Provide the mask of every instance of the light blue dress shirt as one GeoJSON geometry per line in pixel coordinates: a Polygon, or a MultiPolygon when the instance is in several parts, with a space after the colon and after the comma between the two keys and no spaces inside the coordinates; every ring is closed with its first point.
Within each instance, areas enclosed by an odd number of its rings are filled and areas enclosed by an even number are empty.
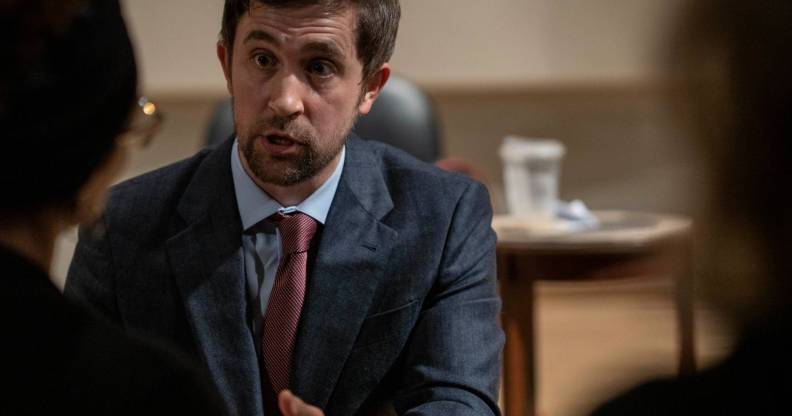
{"type": "MultiPolygon", "coordinates": [[[[320,224],[324,224],[339,183],[345,159],[345,146],[341,151],[340,161],[332,174],[324,184],[297,206],[284,207],[255,184],[245,171],[241,163],[238,147],[238,141],[235,141],[231,153],[231,167],[236,197],[243,229],[242,237],[247,294],[250,305],[254,305],[250,323],[255,339],[260,339],[261,326],[275,279],[282,251],[280,237],[277,229],[270,221],[262,221],[277,212],[290,213],[298,211],[310,216],[320,224]]],[[[260,342],[256,342],[256,347],[260,349],[260,342]]]]}

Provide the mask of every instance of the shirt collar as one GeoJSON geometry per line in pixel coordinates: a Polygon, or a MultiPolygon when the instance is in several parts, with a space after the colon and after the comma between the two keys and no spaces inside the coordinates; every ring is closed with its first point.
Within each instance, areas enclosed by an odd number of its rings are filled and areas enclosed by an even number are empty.
{"type": "Polygon", "coordinates": [[[238,148],[238,140],[235,140],[231,153],[231,168],[237,203],[244,231],[248,229],[262,220],[279,211],[284,212],[299,211],[310,216],[318,222],[324,224],[339,183],[345,160],[345,146],[342,147],[340,160],[334,171],[325,183],[298,205],[293,207],[284,207],[255,184],[245,171],[241,163],[238,148]]]}

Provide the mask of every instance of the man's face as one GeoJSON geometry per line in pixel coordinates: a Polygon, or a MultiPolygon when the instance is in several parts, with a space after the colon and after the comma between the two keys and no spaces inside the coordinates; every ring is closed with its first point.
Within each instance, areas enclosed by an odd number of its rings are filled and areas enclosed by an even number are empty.
{"type": "Polygon", "coordinates": [[[337,164],[342,146],[358,114],[367,114],[376,96],[362,81],[362,63],[357,59],[355,29],[357,13],[351,6],[336,14],[327,14],[317,7],[294,9],[278,9],[263,5],[253,5],[249,13],[243,15],[237,27],[231,63],[227,61],[228,54],[222,44],[218,44],[218,55],[222,63],[234,104],[235,125],[244,162],[259,184],[291,186],[312,178],[328,177],[337,164]]]}

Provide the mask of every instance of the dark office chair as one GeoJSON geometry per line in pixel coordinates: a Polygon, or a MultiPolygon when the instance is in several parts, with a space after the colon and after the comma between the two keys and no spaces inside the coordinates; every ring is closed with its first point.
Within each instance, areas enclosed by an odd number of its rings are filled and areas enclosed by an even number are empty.
{"type": "MultiPolygon", "coordinates": [[[[432,163],[440,157],[440,133],[435,111],[427,95],[413,83],[397,76],[392,75],[368,115],[362,116],[354,127],[354,131],[363,138],[377,140],[401,149],[420,159],[432,163]]],[[[208,126],[206,141],[207,145],[213,146],[227,139],[234,129],[230,100],[222,100],[215,109],[208,126]]]]}
{"type": "Polygon", "coordinates": [[[234,132],[234,124],[231,99],[224,99],[217,104],[209,121],[206,131],[206,135],[205,142],[207,146],[212,147],[217,145],[228,139],[230,135],[234,132]]]}
{"type": "Polygon", "coordinates": [[[374,104],[369,114],[360,117],[353,130],[361,137],[386,143],[403,150],[422,160],[432,163],[440,157],[440,131],[435,110],[427,95],[417,86],[408,80],[392,75],[374,104]]]}

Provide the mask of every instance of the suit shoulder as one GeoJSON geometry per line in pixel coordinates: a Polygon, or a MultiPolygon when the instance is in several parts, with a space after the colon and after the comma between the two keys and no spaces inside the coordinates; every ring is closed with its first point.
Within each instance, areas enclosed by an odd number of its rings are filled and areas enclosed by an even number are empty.
{"type": "Polygon", "coordinates": [[[482,184],[460,173],[446,171],[432,164],[420,160],[402,150],[383,143],[368,140],[366,144],[379,163],[386,181],[391,187],[403,188],[407,191],[417,194],[438,195],[447,198],[458,198],[460,194],[469,188],[479,188],[486,193],[482,184]]]}
{"type": "Polygon", "coordinates": [[[113,187],[111,191],[111,196],[133,194],[141,192],[149,192],[152,190],[176,186],[190,179],[201,163],[211,151],[211,149],[203,149],[191,157],[178,161],[124,181],[113,187]]]}
{"type": "Polygon", "coordinates": [[[192,157],[176,162],[122,182],[111,189],[104,215],[108,226],[118,233],[132,233],[128,235],[146,235],[146,230],[162,230],[163,221],[168,221],[174,214],[178,203],[196,173],[210,154],[212,150],[202,150],[192,157]]]}

